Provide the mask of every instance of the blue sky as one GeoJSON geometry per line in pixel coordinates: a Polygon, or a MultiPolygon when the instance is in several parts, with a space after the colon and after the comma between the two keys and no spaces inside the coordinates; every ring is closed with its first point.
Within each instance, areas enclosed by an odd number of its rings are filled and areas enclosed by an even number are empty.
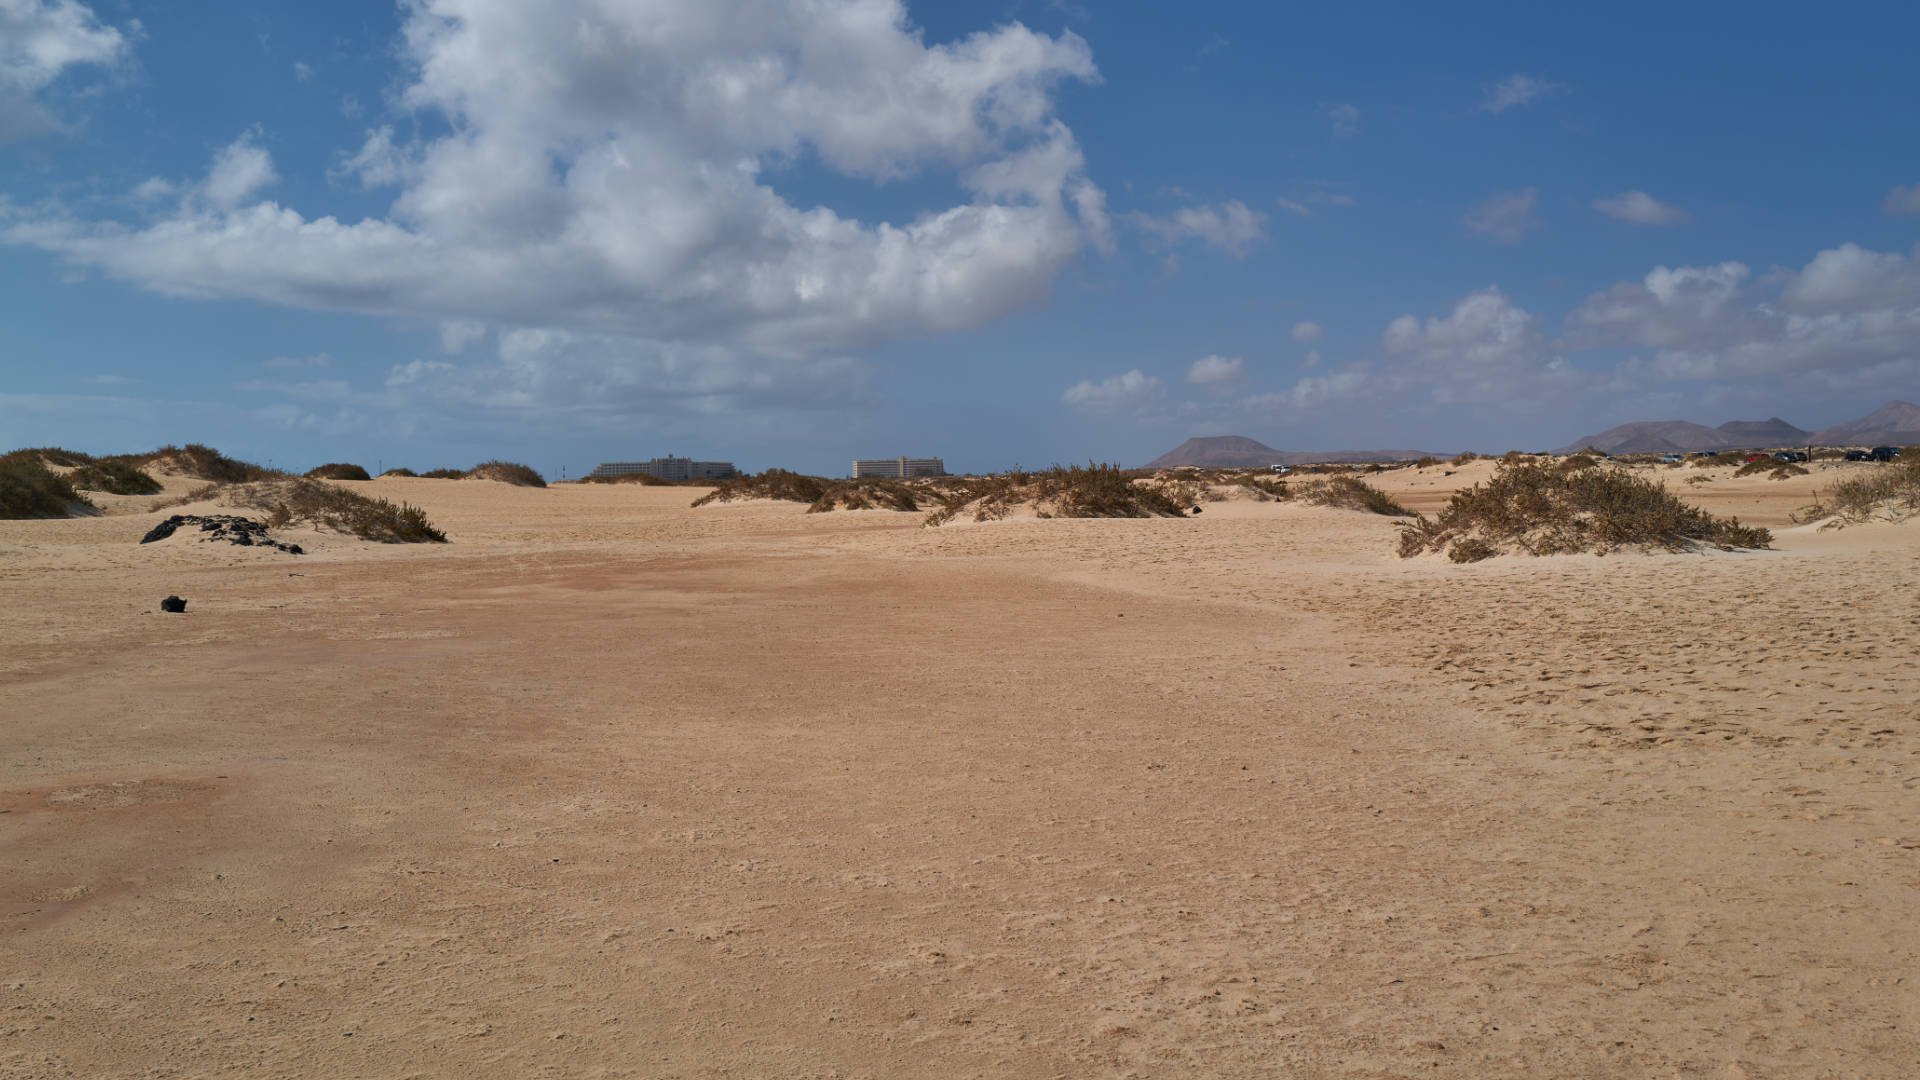
{"type": "Polygon", "coordinates": [[[1816,429],[1920,392],[1920,80],[1911,61],[1920,15],[1910,4],[1470,5],[1016,2],[1002,7],[865,0],[428,0],[291,5],[0,0],[0,441],[113,452],[195,440],[286,468],[333,460],[427,468],[503,456],[574,476],[598,462],[671,452],[834,473],[854,456],[941,455],[965,470],[1095,459],[1137,464],[1193,435],[1246,434],[1280,448],[1544,449],[1629,419],[1785,419],[1816,429]]]}

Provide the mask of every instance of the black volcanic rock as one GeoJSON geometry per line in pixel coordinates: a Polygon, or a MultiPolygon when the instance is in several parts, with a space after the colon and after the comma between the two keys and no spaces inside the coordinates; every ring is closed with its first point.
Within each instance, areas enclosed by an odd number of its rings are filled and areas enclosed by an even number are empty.
{"type": "Polygon", "coordinates": [[[297,555],[305,554],[299,545],[283,543],[272,539],[266,526],[257,521],[237,515],[175,515],[154,526],[141,540],[142,545],[167,539],[184,527],[196,527],[202,534],[201,541],[221,541],[240,546],[264,546],[297,555]]]}

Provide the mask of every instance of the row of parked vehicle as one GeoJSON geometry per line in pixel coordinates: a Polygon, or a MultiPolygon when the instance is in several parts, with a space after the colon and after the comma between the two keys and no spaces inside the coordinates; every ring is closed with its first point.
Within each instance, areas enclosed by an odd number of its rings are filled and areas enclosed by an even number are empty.
{"type": "MultiPolygon", "coordinates": [[[[1868,461],[1889,462],[1901,457],[1901,447],[1882,446],[1869,449],[1849,449],[1843,454],[1846,461],[1868,461]]],[[[1772,460],[1784,463],[1803,463],[1809,461],[1809,453],[1797,450],[1783,450],[1770,455],[1763,452],[1745,454],[1741,461],[1749,463],[1772,460]]],[[[1696,458],[1716,457],[1719,452],[1711,451],[1698,451],[1691,454],[1667,453],[1661,456],[1660,461],[1667,464],[1680,463],[1688,456],[1696,458]]]]}

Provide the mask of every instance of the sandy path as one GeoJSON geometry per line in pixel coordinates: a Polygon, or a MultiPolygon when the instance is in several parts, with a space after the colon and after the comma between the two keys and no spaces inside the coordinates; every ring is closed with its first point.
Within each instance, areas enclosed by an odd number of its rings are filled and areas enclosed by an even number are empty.
{"type": "Polygon", "coordinates": [[[684,510],[687,492],[655,489],[517,491],[479,482],[381,481],[369,488],[424,504],[459,543],[434,550],[327,542],[305,559],[180,545],[128,549],[144,518],[5,524],[0,544],[0,839],[0,1075],[717,1076],[1907,1076],[1920,1066],[1912,983],[1920,804],[1911,652],[1919,530],[1795,536],[1764,556],[1399,562],[1380,518],[1280,505],[1156,523],[1041,521],[923,531],[888,513],[805,515],[781,505],[684,510]],[[191,598],[186,618],[144,613],[170,591],[191,598]]]}

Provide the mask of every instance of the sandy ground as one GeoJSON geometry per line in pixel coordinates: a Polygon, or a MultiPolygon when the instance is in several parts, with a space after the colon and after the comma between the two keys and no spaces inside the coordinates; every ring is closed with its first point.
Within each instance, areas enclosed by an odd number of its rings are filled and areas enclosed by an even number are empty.
{"type": "MultiPolygon", "coordinates": [[[[136,545],[156,518],[131,502],[92,519],[0,524],[0,1077],[714,1077],[1910,1077],[1920,1072],[1920,668],[1920,523],[1822,532],[1786,526],[1813,477],[1689,485],[1709,506],[1782,529],[1771,553],[1497,559],[1468,566],[1394,558],[1391,522],[1355,512],[1236,501],[1185,521],[1017,521],[921,530],[916,516],[757,504],[688,509],[690,490],[392,479],[348,486],[424,505],[454,544],[388,547],[292,530],[306,557],[173,540],[136,545]],[[156,613],[169,592],[189,598],[186,616],[156,613]]],[[[1432,505],[1488,466],[1383,473],[1381,485],[1432,505]]]]}

